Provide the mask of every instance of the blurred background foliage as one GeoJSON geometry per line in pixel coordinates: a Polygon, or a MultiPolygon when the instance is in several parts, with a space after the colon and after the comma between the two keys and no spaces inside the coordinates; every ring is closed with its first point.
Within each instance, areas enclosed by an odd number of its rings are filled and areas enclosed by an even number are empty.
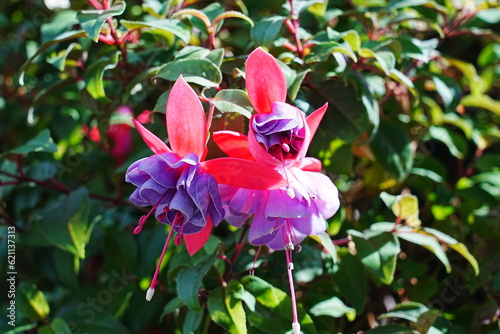
{"type": "MultiPolygon", "coordinates": [[[[217,108],[211,130],[232,129],[243,132],[252,109],[245,94],[220,93],[228,89],[244,89],[244,62],[249,52],[261,45],[279,59],[289,85],[288,100],[307,114],[328,101],[329,108],[308,154],[322,159],[323,168],[341,191],[342,209],[328,223],[328,240],[306,240],[295,256],[295,276],[303,333],[500,333],[500,129],[500,9],[496,1],[298,0],[291,1],[251,0],[203,1],[118,1],[102,10],[100,1],[17,0],[0,3],[0,222],[0,271],[9,273],[7,247],[9,228],[16,230],[16,327],[9,326],[7,316],[0,319],[1,329],[7,333],[284,333],[290,329],[290,310],[283,253],[263,250],[255,264],[255,276],[247,276],[257,249],[239,241],[242,233],[222,223],[203,250],[191,258],[183,246],[169,249],[156,296],[150,303],[143,298],[165,237],[165,225],[150,223],[138,237],[131,233],[142,211],[127,201],[132,188],[123,182],[125,169],[134,161],[150,153],[129,122],[132,116],[164,138],[164,111],[169,89],[181,73],[206,100],[213,100],[217,108]]],[[[210,158],[222,155],[211,142],[210,158]]],[[[2,300],[2,311],[9,306],[2,300]]]]}

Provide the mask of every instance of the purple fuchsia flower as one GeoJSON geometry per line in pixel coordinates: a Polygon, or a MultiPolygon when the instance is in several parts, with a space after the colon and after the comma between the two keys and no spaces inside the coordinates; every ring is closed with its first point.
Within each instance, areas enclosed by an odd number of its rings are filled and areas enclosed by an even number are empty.
{"type": "Polygon", "coordinates": [[[214,133],[214,139],[221,149],[230,156],[252,160],[271,166],[287,180],[287,184],[279,189],[254,190],[231,186],[220,185],[221,197],[226,214],[225,219],[234,226],[240,227],[251,217],[248,239],[251,244],[260,246],[265,245],[276,250],[285,250],[293,309],[293,333],[300,333],[300,326],[298,322],[291,270],[293,269],[292,250],[308,235],[322,234],[326,228],[325,220],[333,216],[339,207],[338,190],[327,176],[321,173],[321,162],[317,159],[305,157],[309,145],[327,108],[326,104],[305,118],[302,112],[292,105],[285,103],[287,90],[286,81],[279,65],[273,57],[259,47],[249,55],[246,64],[246,86],[249,97],[257,113],[250,118],[249,132],[248,137],[232,131],[222,131],[214,133]]]}
{"type": "Polygon", "coordinates": [[[223,218],[224,214],[218,189],[218,183],[241,187],[257,189],[266,189],[279,187],[286,183],[283,177],[272,168],[253,161],[231,158],[223,158],[204,161],[207,151],[206,143],[208,131],[203,108],[197,95],[181,76],[174,85],[169,95],[166,111],[167,130],[172,150],[164,142],[149,131],[136,120],[132,120],[143,139],[155,154],[135,162],[127,169],[126,181],[134,184],[137,188],[130,197],[131,202],[139,206],[153,206],[148,214],[141,217],[137,226],[134,230],[134,234],[140,233],[147,219],[153,214],[158,221],[172,226],[169,233],[149,289],[146,295],[148,302],[152,298],[163,258],[174,231],[177,232],[174,243],[178,245],[184,240],[187,250],[191,255],[197,252],[208,240],[213,226],[218,224],[223,218]],[[255,177],[262,171],[264,176],[255,177]]]}

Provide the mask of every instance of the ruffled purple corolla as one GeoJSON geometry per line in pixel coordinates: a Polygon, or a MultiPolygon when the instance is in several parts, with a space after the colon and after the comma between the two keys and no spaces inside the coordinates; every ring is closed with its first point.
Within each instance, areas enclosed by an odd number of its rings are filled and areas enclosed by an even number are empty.
{"type": "Polygon", "coordinates": [[[283,102],[274,102],[270,113],[257,114],[252,120],[251,125],[258,143],[261,144],[266,151],[278,160],[283,161],[287,159],[295,159],[304,143],[306,133],[305,120],[298,109],[290,105],[283,102]]]}
{"type": "Polygon", "coordinates": [[[286,170],[287,176],[296,196],[292,199],[287,188],[264,191],[258,191],[228,186],[220,186],[221,196],[226,213],[225,219],[233,226],[240,227],[253,214],[252,222],[250,226],[248,237],[249,242],[254,245],[266,245],[272,249],[279,250],[297,245],[308,235],[315,235],[323,233],[326,227],[325,220],[333,216],[340,206],[337,189],[328,177],[320,173],[304,171],[298,168],[293,167],[286,170]]]}
{"type": "MultiPolygon", "coordinates": [[[[212,176],[202,169],[197,154],[187,154],[182,160],[176,153],[161,153],[135,162],[127,169],[126,180],[138,187],[130,197],[131,202],[139,206],[152,206],[156,219],[161,222],[172,226],[178,234],[193,234],[202,230],[210,217],[213,224],[217,225],[223,218],[224,214],[218,189],[218,184],[212,176]]],[[[140,221],[134,233],[139,233],[147,217],[140,221]]]]}

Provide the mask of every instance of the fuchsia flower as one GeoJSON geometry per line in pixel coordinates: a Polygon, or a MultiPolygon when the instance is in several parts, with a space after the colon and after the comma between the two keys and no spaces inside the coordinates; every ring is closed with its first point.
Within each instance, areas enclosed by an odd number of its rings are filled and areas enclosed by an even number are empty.
{"type": "Polygon", "coordinates": [[[166,111],[166,123],[171,149],[160,139],[153,134],[137,121],[132,120],[143,139],[155,155],[134,162],[127,170],[126,181],[138,186],[129,199],[138,206],[152,206],[151,211],[140,219],[134,233],[140,233],[147,219],[153,213],[158,221],[172,226],[169,233],[149,289],[146,296],[147,301],[151,299],[154,293],[157,278],[164,255],[174,231],[176,231],[175,244],[179,245],[184,239],[189,254],[195,254],[208,240],[213,225],[217,225],[223,219],[224,215],[218,189],[218,183],[254,189],[266,189],[280,187],[286,183],[282,176],[272,168],[263,166],[257,162],[235,158],[225,158],[203,161],[207,152],[206,144],[208,131],[203,108],[197,95],[181,76],[174,85],[169,95],[166,111]]]}
{"type": "Polygon", "coordinates": [[[300,333],[300,326],[298,322],[291,270],[293,269],[292,250],[308,235],[316,235],[324,232],[326,228],[325,220],[333,216],[339,207],[338,190],[326,175],[320,173],[322,163],[316,159],[304,157],[309,145],[327,108],[327,103],[306,118],[300,110],[289,104],[285,103],[287,91],[286,80],[276,60],[262,49],[258,48],[249,55],[246,64],[246,86],[249,97],[257,113],[250,118],[249,132],[248,137],[235,132],[223,131],[214,134],[214,140],[227,155],[253,160],[272,167],[284,176],[287,181],[286,185],[278,189],[254,190],[231,186],[220,185],[221,197],[226,213],[225,219],[232,225],[239,227],[253,215],[248,236],[250,243],[254,245],[266,245],[273,249],[285,250],[293,309],[293,317],[292,328],[296,334],[300,333]]]}

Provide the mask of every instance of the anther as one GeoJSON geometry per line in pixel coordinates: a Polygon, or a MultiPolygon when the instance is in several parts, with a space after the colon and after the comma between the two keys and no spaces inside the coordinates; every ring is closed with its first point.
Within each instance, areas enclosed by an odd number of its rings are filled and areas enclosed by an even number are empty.
{"type": "Polygon", "coordinates": [[[293,262],[289,262],[291,263],[288,263],[288,269],[290,270],[294,270],[294,266],[293,262]]]}
{"type": "Polygon", "coordinates": [[[151,288],[148,288],[146,295],[146,299],[147,301],[151,301],[152,298],[155,292],[155,289],[154,289],[150,287],[151,288]]]}
{"type": "Polygon", "coordinates": [[[133,232],[134,236],[135,235],[139,234],[142,230],[143,229],[142,225],[137,225],[139,226],[136,226],[133,232]]]}

